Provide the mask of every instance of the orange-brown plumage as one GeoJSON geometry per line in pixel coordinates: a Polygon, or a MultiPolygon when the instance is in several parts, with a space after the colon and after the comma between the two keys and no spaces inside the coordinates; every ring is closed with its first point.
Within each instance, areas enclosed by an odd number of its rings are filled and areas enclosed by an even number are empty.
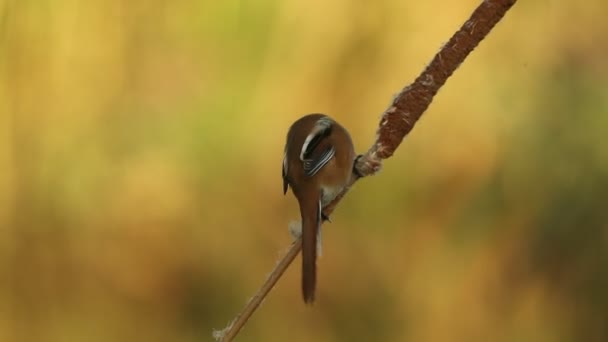
{"type": "Polygon", "coordinates": [[[299,203],[302,220],[302,288],[305,303],[312,303],[314,299],[316,279],[317,236],[322,219],[321,209],[334,199],[350,181],[355,155],[353,143],[348,132],[339,124],[324,114],[310,114],[299,119],[292,124],[287,135],[283,165],[283,188],[284,194],[290,186],[299,203]]]}

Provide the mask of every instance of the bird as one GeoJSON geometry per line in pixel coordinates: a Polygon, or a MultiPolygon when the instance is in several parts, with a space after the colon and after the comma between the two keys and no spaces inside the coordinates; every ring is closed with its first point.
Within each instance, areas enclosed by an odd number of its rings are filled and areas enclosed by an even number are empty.
{"type": "Polygon", "coordinates": [[[347,130],[333,119],[323,114],[316,113],[303,116],[294,122],[289,129],[287,135],[282,166],[283,190],[284,195],[291,189],[299,204],[302,228],[302,291],[303,299],[306,304],[313,304],[315,297],[316,277],[317,240],[322,220],[329,220],[322,212],[323,207],[328,204],[350,184],[356,156],[352,140],[347,130]]]}

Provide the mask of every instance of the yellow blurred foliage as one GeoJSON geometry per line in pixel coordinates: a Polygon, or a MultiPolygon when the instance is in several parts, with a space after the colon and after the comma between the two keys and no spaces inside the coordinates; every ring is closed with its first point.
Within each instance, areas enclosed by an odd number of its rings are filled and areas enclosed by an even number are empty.
{"type": "MultiPolygon", "coordinates": [[[[138,1],[0,0],[0,293],[0,341],[210,341],[212,328],[222,328],[256,290],[290,242],[286,224],[299,215],[292,195],[282,196],[279,172],[286,129],[297,117],[310,112],[326,112],[350,129],[358,150],[364,151],[372,142],[379,117],[395,93],[412,81],[477,5],[478,1],[237,1],[138,1]]],[[[357,184],[324,228],[324,255],[319,261],[318,301],[313,308],[301,303],[298,259],[239,336],[242,341],[597,341],[608,339],[608,129],[608,2],[594,0],[585,2],[519,1],[440,91],[430,108],[380,174],[357,184]]]]}

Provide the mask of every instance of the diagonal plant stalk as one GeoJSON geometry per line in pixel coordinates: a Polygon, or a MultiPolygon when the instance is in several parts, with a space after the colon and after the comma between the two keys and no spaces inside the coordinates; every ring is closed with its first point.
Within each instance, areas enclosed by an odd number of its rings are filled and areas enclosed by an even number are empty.
{"type": "MultiPolygon", "coordinates": [[[[475,10],[471,16],[440,50],[413,83],[405,87],[394,99],[389,108],[385,110],[380,121],[376,139],[370,149],[356,161],[355,168],[362,177],[375,174],[380,168],[383,160],[389,158],[401,143],[404,138],[413,128],[415,124],[431,103],[434,97],[447,80],[465,59],[501,19],[510,8],[515,4],[516,0],[484,0],[475,10]]],[[[225,342],[232,341],[301,250],[301,238],[297,238],[292,244],[288,251],[275,267],[260,290],[250,300],[245,307],[225,329],[213,333],[214,338],[225,342]]],[[[328,218],[348,190],[360,177],[353,177],[350,185],[330,203],[322,209],[324,213],[328,218]]]]}

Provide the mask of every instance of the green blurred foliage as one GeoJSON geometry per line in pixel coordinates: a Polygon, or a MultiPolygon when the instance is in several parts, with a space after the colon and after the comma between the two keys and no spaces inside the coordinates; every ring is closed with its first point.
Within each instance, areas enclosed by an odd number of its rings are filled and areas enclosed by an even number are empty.
{"type": "MultiPolygon", "coordinates": [[[[279,174],[285,132],[292,121],[307,112],[328,112],[351,130],[359,151],[371,144],[379,115],[396,92],[414,78],[475,7],[478,1],[247,1],[138,1],[2,0],[0,6],[0,341],[210,341],[212,328],[222,328],[256,290],[290,242],[286,224],[299,216],[295,199],[282,195],[279,174]]],[[[599,341],[608,340],[608,63],[608,2],[595,0],[584,2],[520,1],[446,84],[420,122],[379,175],[359,182],[324,229],[324,254],[319,263],[318,303],[309,308],[302,303],[299,288],[299,260],[290,268],[239,337],[244,341],[599,341]]]]}

